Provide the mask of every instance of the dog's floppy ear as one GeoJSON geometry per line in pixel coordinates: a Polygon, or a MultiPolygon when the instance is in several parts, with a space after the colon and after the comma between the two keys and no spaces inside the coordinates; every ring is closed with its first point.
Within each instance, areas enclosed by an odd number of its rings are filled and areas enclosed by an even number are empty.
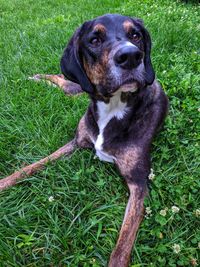
{"type": "Polygon", "coordinates": [[[133,22],[140,27],[143,35],[144,41],[145,56],[144,60],[145,70],[145,77],[146,83],[147,85],[151,85],[153,82],[155,78],[155,74],[151,61],[151,56],[150,58],[151,50],[151,39],[150,35],[146,29],[145,30],[144,24],[142,20],[137,18],[133,18],[133,22]]]}
{"type": "Polygon", "coordinates": [[[65,77],[70,80],[74,82],[79,84],[83,90],[89,93],[93,93],[94,89],[82,66],[82,65],[79,54],[79,38],[81,30],[83,26],[77,30],[72,37],[64,51],[64,53],[61,59],[60,66],[61,66],[61,70],[65,77]]]}
{"type": "Polygon", "coordinates": [[[149,85],[151,85],[153,82],[155,78],[155,73],[152,64],[150,55],[151,53],[151,38],[147,30],[143,27],[143,35],[144,39],[145,53],[144,63],[146,72],[145,75],[146,83],[149,85]]]}

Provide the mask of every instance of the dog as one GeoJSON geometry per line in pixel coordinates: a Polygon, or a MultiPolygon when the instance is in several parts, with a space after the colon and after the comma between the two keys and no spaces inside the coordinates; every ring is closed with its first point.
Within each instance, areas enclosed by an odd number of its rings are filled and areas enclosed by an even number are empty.
{"type": "Polygon", "coordinates": [[[59,87],[68,95],[80,94],[86,91],[90,98],[90,104],[85,114],[80,121],[73,140],[49,156],[18,171],[6,178],[0,180],[0,190],[15,184],[18,179],[22,179],[44,167],[46,162],[55,160],[63,155],[69,155],[77,148],[89,148],[94,149],[98,158],[103,161],[114,163],[126,182],[130,194],[118,240],[108,263],[109,267],[124,267],[129,265],[132,247],[141,221],[143,217],[143,202],[148,190],[148,176],[150,172],[150,149],[153,138],[164,122],[168,109],[168,99],[156,79],[150,56],[151,50],[151,38],[141,19],[115,14],[107,14],[84,23],[81,27],[77,29],[67,46],[61,59],[61,67],[62,75],[34,75],[33,80],[45,80],[59,87]]]}

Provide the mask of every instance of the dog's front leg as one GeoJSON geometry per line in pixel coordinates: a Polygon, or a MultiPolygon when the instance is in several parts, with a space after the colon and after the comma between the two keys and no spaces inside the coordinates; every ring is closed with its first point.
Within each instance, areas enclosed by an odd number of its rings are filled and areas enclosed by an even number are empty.
{"type": "Polygon", "coordinates": [[[3,179],[0,179],[0,191],[12,186],[16,184],[18,180],[20,180],[32,175],[38,171],[44,168],[45,164],[49,162],[53,161],[65,155],[66,156],[70,155],[75,149],[76,147],[76,141],[74,138],[73,140],[62,147],[58,149],[58,150],[46,157],[42,159],[15,172],[11,175],[3,179]]]}
{"type": "Polygon", "coordinates": [[[118,167],[125,179],[130,193],[123,221],[116,246],[111,255],[109,263],[109,267],[128,267],[130,259],[132,248],[136,237],[137,231],[143,218],[144,209],[143,205],[144,199],[147,194],[147,178],[149,171],[149,160],[146,156],[146,159],[142,159],[136,150],[133,149],[128,152],[128,156],[124,155],[121,158],[117,163],[118,167]]]}
{"type": "Polygon", "coordinates": [[[129,189],[130,193],[128,202],[125,213],[123,222],[118,239],[116,246],[111,255],[109,263],[109,267],[128,267],[129,265],[130,258],[132,249],[138,228],[143,218],[143,205],[145,194],[143,190],[140,186],[133,184],[128,184],[129,189]]]}
{"type": "Polygon", "coordinates": [[[18,180],[21,180],[27,177],[32,175],[38,171],[44,168],[46,163],[54,161],[63,156],[67,156],[71,154],[77,147],[84,148],[90,148],[92,147],[91,136],[90,136],[88,128],[85,121],[85,116],[83,116],[79,123],[76,133],[76,135],[74,139],[53,153],[46,157],[42,159],[15,172],[11,175],[3,179],[0,179],[0,191],[12,186],[16,184],[18,180]]]}

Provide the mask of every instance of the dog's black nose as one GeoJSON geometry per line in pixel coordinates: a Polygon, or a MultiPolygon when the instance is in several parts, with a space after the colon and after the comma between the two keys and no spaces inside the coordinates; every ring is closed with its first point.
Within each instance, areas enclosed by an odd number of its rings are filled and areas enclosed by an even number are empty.
{"type": "Polygon", "coordinates": [[[116,65],[122,67],[120,68],[128,69],[132,69],[137,67],[141,62],[143,55],[141,51],[135,46],[130,45],[128,46],[124,46],[118,50],[114,56],[114,60],[116,65]]]}

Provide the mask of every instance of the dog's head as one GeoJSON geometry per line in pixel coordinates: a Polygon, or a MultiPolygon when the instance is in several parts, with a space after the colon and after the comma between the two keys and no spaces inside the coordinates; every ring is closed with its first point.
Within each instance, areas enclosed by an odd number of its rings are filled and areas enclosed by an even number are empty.
{"type": "Polygon", "coordinates": [[[115,14],[108,14],[86,22],[76,31],[65,50],[61,60],[61,69],[66,78],[76,83],[80,84],[83,90],[91,94],[100,94],[104,96],[110,96],[118,90],[125,91],[133,91],[145,86],[153,83],[155,76],[150,57],[151,45],[150,35],[143,25],[142,21],[136,18],[132,18],[115,14]]]}

